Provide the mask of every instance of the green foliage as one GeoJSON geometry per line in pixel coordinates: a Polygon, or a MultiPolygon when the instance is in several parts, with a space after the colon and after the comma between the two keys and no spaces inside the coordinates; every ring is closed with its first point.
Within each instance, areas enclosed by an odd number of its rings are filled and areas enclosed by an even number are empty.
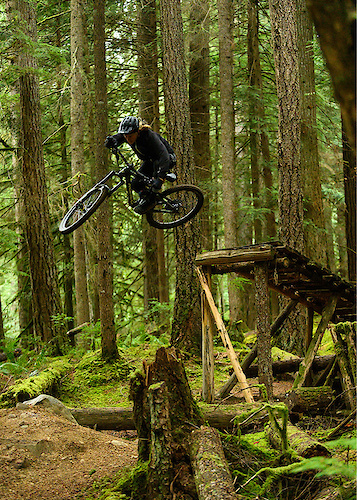
{"type": "MultiPolygon", "coordinates": [[[[341,476],[350,479],[355,479],[357,478],[355,461],[353,459],[353,463],[346,463],[335,457],[312,457],[314,458],[305,459],[294,467],[293,472],[302,472],[310,470],[316,471],[316,477],[329,476],[329,477],[336,476],[341,476]]],[[[331,448],[342,448],[356,450],[356,439],[350,439],[343,438],[324,444],[331,448]]]]}

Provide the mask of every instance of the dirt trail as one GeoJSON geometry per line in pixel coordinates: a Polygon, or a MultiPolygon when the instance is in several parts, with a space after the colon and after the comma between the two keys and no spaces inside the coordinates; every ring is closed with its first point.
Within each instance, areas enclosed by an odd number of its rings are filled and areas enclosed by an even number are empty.
{"type": "Polygon", "coordinates": [[[0,410],[0,500],[62,500],[73,499],[84,487],[101,478],[112,474],[122,468],[137,463],[137,441],[122,439],[120,433],[110,432],[98,432],[72,423],[43,409],[34,407],[29,409],[12,409],[0,410]]]}

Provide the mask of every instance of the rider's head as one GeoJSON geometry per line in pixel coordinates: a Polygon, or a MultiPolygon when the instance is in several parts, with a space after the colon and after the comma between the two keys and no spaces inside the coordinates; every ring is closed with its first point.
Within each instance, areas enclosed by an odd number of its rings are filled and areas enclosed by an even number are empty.
{"type": "Polygon", "coordinates": [[[119,128],[118,133],[122,133],[129,144],[133,144],[136,140],[137,138],[140,125],[140,121],[139,118],[132,116],[128,116],[124,118],[123,118],[120,124],[119,128]]]}

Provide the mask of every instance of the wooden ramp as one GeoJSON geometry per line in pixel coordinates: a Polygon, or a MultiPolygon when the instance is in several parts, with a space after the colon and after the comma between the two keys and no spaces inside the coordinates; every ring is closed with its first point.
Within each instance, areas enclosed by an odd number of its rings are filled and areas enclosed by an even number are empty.
{"type": "MultiPolygon", "coordinates": [[[[234,273],[256,282],[256,296],[264,305],[264,294],[268,295],[268,289],[273,290],[291,299],[291,304],[300,303],[309,309],[310,316],[314,311],[322,316],[318,331],[318,338],[312,338],[312,320],[310,324],[311,332],[308,332],[310,346],[306,355],[304,366],[305,371],[301,385],[308,371],[328,323],[337,323],[356,320],[356,290],[354,285],[344,280],[329,270],[320,266],[302,254],[277,241],[267,243],[242,247],[234,249],[225,249],[208,252],[197,255],[196,260],[201,285],[205,294],[203,302],[203,399],[207,401],[214,401],[213,362],[212,316],[217,326],[217,317],[218,311],[210,304],[211,298],[207,299],[207,289],[210,285],[211,275],[216,274],[234,273]]],[[[270,347],[270,327],[267,323],[268,313],[265,309],[269,308],[267,299],[263,308],[257,312],[257,333],[258,353],[270,347]]],[[[230,346],[224,341],[231,359],[230,346]]],[[[238,368],[234,367],[238,380],[238,368]]],[[[263,371],[269,372],[269,367],[265,367],[263,371]]],[[[243,379],[242,389],[246,386],[243,379]]],[[[267,379],[267,386],[272,382],[267,379]]],[[[224,333],[223,340],[228,334],[224,333]]]]}

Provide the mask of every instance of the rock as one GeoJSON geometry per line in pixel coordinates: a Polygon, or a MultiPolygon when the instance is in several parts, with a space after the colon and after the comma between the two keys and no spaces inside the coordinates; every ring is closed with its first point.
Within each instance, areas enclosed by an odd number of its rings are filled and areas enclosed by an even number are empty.
{"type": "Polygon", "coordinates": [[[56,414],[65,418],[69,421],[77,425],[78,425],[70,410],[60,401],[52,396],[44,394],[41,394],[35,398],[25,401],[21,403],[17,403],[16,407],[19,409],[27,409],[33,406],[39,406],[44,408],[56,414]]]}

